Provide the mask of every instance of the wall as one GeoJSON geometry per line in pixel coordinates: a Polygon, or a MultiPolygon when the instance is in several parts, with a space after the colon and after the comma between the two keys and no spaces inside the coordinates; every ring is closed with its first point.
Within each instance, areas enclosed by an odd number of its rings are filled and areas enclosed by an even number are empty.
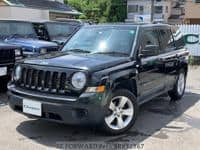
{"type": "MultiPolygon", "coordinates": [[[[159,19],[163,18],[164,15],[164,20],[167,21],[171,14],[172,2],[170,0],[168,1],[169,0],[165,1],[157,2],[155,0],[155,6],[163,6],[163,13],[161,14],[155,14],[155,17],[156,19],[161,18],[159,19]],[[168,6],[168,12],[166,12],[166,6],[168,6]]],[[[127,5],[128,8],[128,5],[133,5],[144,6],[144,13],[142,14],[149,14],[147,15],[151,14],[151,1],[149,0],[128,0],[127,5]]],[[[134,15],[138,15],[140,13],[127,13],[127,18],[130,19],[134,19],[134,15]]]]}
{"type": "Polygon", "coordinates": [[[0,6],[0,19],[10,19],[27,20],[33,21],[36,20],[34,21],[41,20],[49,20],[49,12],[50,11],[46,10],[33,9],[20,7],[4,6],[0,6]]]}
{"type": "Polygon", "coordinates": [[[180,30],[183,34],[185,36],[186,42],[186,46],[190,53],[190,55],[195,56],[200,56],[200,25],[178,25],[178,26],[180,30]]]}
{"type": "Polygon", "coordinates": [[[187,0],[185,7],[185,18],[191,18],[195,19],[196,18],[200,18],[200,3],[194,3],[193,0],[187,0]]]}
{"type": "Polygon", "coordinates": [[[54,20],[62,18],[74,18],[75,16],[74,15],[66,14],[62,13],[50,12],[49,17],[50,20],[54,20]]]}

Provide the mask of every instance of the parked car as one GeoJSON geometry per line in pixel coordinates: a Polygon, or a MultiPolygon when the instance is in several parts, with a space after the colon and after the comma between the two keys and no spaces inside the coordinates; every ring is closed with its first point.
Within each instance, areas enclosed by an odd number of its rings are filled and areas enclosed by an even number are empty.
{"type": "Polygon", "coordinates": [[[23,53],[26,56],[33,56],[50,52],[56,51],[58,50],[58,46],[56,43],[39,40],[35,31],[32,23],[24,21],[6,20],[0,20],[0,40],[7,43],[12,44],[14,44],[22,47],[23,53]]]}
{"type": "Polygon", "coordinates": [[[10,80],[12,70],[13,70],[14,65],[15,61],[22,58],[23,57],[20,47],[17,46],[4,43],[1,43],[0,41],[0,82],[1,84],[0,89],[3,90],[1,89],[6,89],[8,81],[10,80]]]}
{"type": "Polygon", "coordinates": [[[75,21],[75,19],[72,23],[72,20],[68,21],[47,21],[35,22],[33,23],[36,30],[37,34],[40,38],[42,40],[44,40],[54,42],[61,46],[67,41],[70,37],[71,36],[83,26],[83,23],[79,21],[75,21]]]}
{"type": "Polygon", "coordinates": [[[110,134],[120,134],[131,128],[135,122],[138,114],[139,106],[144,103],[156,97],[165,93],[169,93],[169,96],[175,101],[181,99],[184,94],[188,67],[188,52],[184,47],[184,41],[181,35],[174,37],[170,26],[158,24],[145,24],[141,25],[133,24],[116,24],[112,25],[98,25],[84,26],[66,43],[61,52],[53,55],[46,55],[36,58],[22,61],[16,64],[13,79],[8,85],[9,91],[9,104],[12,109],[30,116],[42,119],[70,124],[97,124],[110,134]]]}

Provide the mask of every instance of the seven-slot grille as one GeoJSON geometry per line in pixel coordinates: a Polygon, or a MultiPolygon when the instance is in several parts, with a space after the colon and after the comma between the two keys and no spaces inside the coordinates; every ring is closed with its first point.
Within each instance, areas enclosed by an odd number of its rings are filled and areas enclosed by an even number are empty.
{"type": "Polygon", "coordinates": [[[49,71],[43,70],[39,70],[31,68],[22,68],[22,72],[20,80],[18,84],[19,84],[19,86],[27,89],[39,91],[51,93],[65,94],[66,92],[70,92],[65,89],[66,85],[68,85],[67,74],[64,72],[49,71]]]}
{"type": "Polygon", "coordinates": [[[0,52],[0,63],[14,63],[15,61],[15,51],[12,49],[1,49],[0,52]]]}

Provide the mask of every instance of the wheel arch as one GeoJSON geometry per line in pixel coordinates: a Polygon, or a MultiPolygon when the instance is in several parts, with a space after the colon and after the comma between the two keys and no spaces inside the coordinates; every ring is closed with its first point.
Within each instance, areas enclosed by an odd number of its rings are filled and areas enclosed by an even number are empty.
{"type": "Polygon", "coordinates": [[[184,71],[186,76],[187,76],[188,70],[188,64],[184,63],[182,63],[178,71],[178,74],[182,69],[184,71]]]}
{"type": "Polygon", "coordinates": [[[132,80],[128,79],[120,78],[116,80],[115,81],[112,87],[112,90],[124,89],[128,90],[132,93],[137,97],[138,93],[137,86],[137,81],[134,79],[130,79],[132,80]]]}

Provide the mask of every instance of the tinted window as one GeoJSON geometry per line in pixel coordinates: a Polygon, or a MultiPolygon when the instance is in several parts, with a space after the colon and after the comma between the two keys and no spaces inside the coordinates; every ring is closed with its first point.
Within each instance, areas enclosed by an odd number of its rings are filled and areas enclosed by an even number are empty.
{"type": "Polygon", "coordinates": [[[161,29],[159,33],[160,33],[160,39],[161,49],[161,53],[162,53],[174,50],[175,48],[174,40],[173,37],[172,33],[170,29],[161,29]]]}
{"type": "Polygon", "coordinates": [[[134,13],[138,12],[138,5],[128,5],[128,12],[130,13],[134,13]]]}
{"type": "Polygon", "coordinates": [[[143,32],[142,39],[142,49],[141,54],[144,56],[142,57],[156,56],[158,53],[159,48],[158,33],[156,31],[152,30],[147,30],[143,32]]]}
{"type": "Polygon", "coordinates": [[[0,23],[0,38],[6,38],[10,36],[28,37],[34,38],[36,38],[36,34],[34,28],[32,24],[27,22],[11,22],[3,21],[1,22],[0,23]]]}
{"type": "Polygon", "coordinates": [[[69,51],[75,49],[80,49],[84,51],[92,54],[97,53],[107,54],[112,52],[126,54],[126,55],[130,55],[130,54],[135,37],[136,33],[136,28],[134,27],[86,27],[81,29],[67,42],[68,43],[64,46],[63,51],[69,51]]]}
{"type": "Polygon", "coordinates": [[[66,23],[46,23],[47,29],[50,37],[52,38],[57,37],[62,37],[60,36],[64,37],[67,37],[71,35],[75,30],[77,27],[78,26],[74,26],[66,23]]]}
{"type": "Polygon", "coordinates": [[[183,48],[185,45],[185,41],[183,35],[179,29],[180,28],[174,27],[172,29],[174,39],[175,45],[177,49],[183,48]]]}

